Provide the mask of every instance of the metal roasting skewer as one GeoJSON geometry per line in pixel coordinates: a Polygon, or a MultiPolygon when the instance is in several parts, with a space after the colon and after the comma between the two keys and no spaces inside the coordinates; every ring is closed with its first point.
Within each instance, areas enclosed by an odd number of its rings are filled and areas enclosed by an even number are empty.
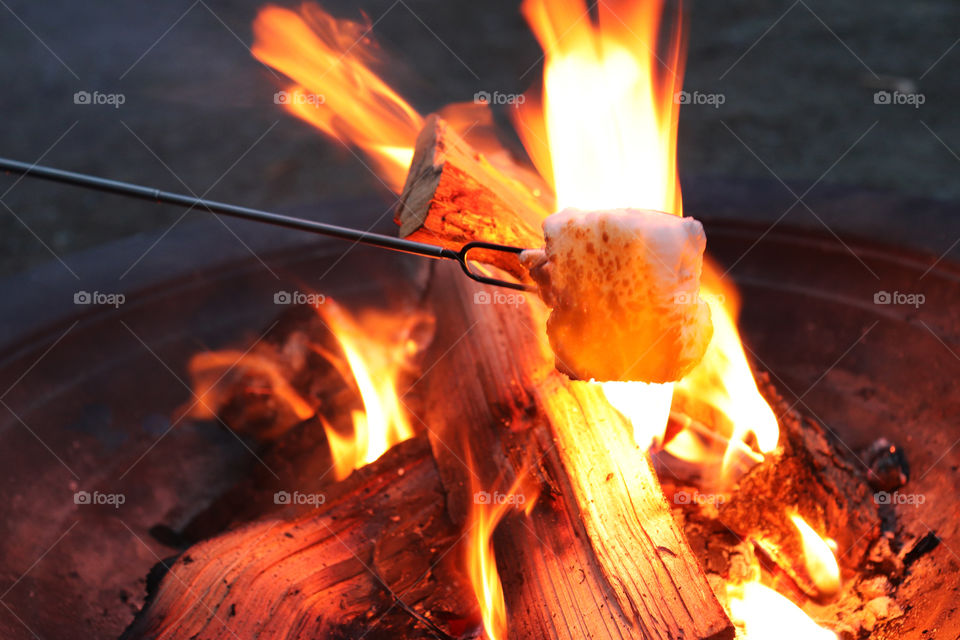
{"type": "Polygon", "coordinates": [[[438,259],[456,260],[466,275],[477,282],[523,291],[536,291],[534,287],[518,282],[512,282],[487,276],[471,270],[466,255],[472,250],[498,251],[518,255],[525,249],[521,248],[477,241],[465,244],[459,251],[429,244],[285,215],[161,190],[149,187],[4,158],[0,158],[0,169],[6,172],[68,184],[145,200],[201,209],[214,213],[318,234],[394,251],[438,259]]]}

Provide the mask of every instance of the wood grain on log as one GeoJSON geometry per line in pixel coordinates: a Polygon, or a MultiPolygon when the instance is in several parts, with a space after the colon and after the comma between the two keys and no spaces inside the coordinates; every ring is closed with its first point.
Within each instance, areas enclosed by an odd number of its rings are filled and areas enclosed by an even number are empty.
{"type": "Polygon", "coordinates": [[[431,294],[438,317],[434,364],[421,381],[427,409],[424,419],[447,493],[452,518],[464,522],[475,473],[484,487],[507,486],[532,463],[549,489],[529,518],[507,518],[498,529],[497,539],[509,611],[511,637],[593,638],[732,638],[733,629],[673,518],[644,452],[633,444],[628,423],[604,400],[600,386],[570,380],[558,372],[541,327],[546,310],[535,296],[520,296],[498,302],[492,289],[465,279],[451,265],[438,264],[431,294]]]}
{"type": "MultiPolygon", "coordinates": [[[[439,245],[458,250],[469,241],[478,239],[527,248],[542,246],[541,221],[551,212],[528,186],[504,173],[468,144],[436,115],[430,115],[417,139],[414,156],[395,218],[400,227],[400,235],[409,239],[439,245]]],[[[472,251],[471,258],[497,265],[518,277],[526,277],[525,272],[514,259],[501,253],[472,251]]]]}
{"type": "Polygon", "coordinates": [[[422,437],[402,443],[327,492],[323,506],[301,505],[298,511],[256,521],[191,547],[169,567],[150,595],[146,606],[123,636],[124,640],[142,639],[201,640],[248,638],[365,638],[374,640],[404,638],[437,638],[424,619],[451,631],[477,620],[476,604],[454,561],[461,534],[445,514],[443,490],[428,445],[422,437]]]}

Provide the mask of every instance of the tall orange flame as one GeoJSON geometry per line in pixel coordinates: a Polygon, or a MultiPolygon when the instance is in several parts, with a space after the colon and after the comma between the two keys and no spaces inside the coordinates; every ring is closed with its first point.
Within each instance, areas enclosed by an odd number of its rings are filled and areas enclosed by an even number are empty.
{"type": "MultiPolygon", "coordinates": [[[[543,110],[534,106],[521,112],[518,130],[542,169],[554,178],[558,208],[570,206],[596,210],[623,207],[657,210],[682,215],[682,203],[676,164],[676,141],[679,101],[675,99],[683,80],[683,22],[678,16],[671,38],[661,47],[662,1],[599,3],[595,24],[583,0],[526,0],[522,9],[545,52],[543,110]],[[536,134],[544,131],[546,145],[536,134]]],[[[737,444],[754,434],[763,453],[776,447],[779,431],[775,417],[757,389],[736,326],[736,292],[722,281],[708,264],[701,287],[714,317],[714,337],[703,363],[676,385],[677,392],[709,405],[729,419],[733,433],[725,434],[732,443],[724,457],[723,470],[730,470],[741,449],[737,444]]],[[[632,421],[637,445],[647,447],[663,434],[673,394],[673,385],[646,385],[642,383],[608,383],[603,386],[608,400],[632,421]]]]}
{"type": "Polygon", "coordinates": [[[368,311],[358,320],[328,297],[325,304],[318,306],[318,311],[339,343],[364,406],[364,410],[352,412],[354,430],[352,434],[342,435],[328,424],[324,424],[334,461],[336,479],[342,479],[355,469],[376,460],[392,446],[413,436],[414,432],[401,405],[396,386],[398,376],[406,357],[407,341],[395,335],[397,321],[368,311]]]}
{"type": "Polygon", "coordinates": [[[521,8],[545,53],[543,111],[534,106],[520,111],[518,131],[527,145],[535,148],[542,144],[531,132],[544,131],[549,154],[549,167],[542,149],[531,154],[540,160],[542,174],[552,179],[559,208],[574,207],[590,210],[630,207],[663,211],[683,215],[676,169],[676,130],[679,108],[673,97],[682,84],[680,22],[663,55],[658,57],[662,2],[615,1],[598,3],[596,24],[584,0],[526,0],[521,8]]]}
{"type": "MultiPolygon", "coordinates": [[[[341,433],[320,416],[331,451],[336,479],[341,479],[357,468],[376,460],[392,446],[415,435],[397,393],[397,382],[413,351],[419,349],[409,334],[423,319],[418,314],[388,315],[371,310],[362,311],[356,318],[328,297],[316,309],[339,345],[343,355],[330,353],[311,343],[305,346],[304,351],[312,349],[338,368],[345,379],[355,385],[364,409],[352,411],[353,429],[352,433],[341,433]]],[[[269,427],[258,432],[257,436],[266,439],[274,438],[297,422],[316,415],[318,402],[309,400],[289,382],[299,368],[307,365],[299,355],[291,355],[291,349],[276,349],[263,341],[249,351],[226,350],[197,353],[188,365],[196,400],[190,407],[190,416],[200,419],[208,419],[216,416],[230,400],[235,385],[224,378],[256,380],[258,386],[290,414],[284,423],[279,418],[269,427]],[[299,364],[291,367],[291,360],[297,360],[299,364]]]]}
{"type": "Polygon", "coordinates": [[[315,5],[304,3],[299,13],[275,6],[263,7],[253,24],[254,42],[252,53],[261,62],[280,71],[295,82],[286,92],[277,93],[278,102],[298,117],[312,124],[342,143],[357,146],[372,158],[381,178],[394,190],[401,189],[413,154],[413,142],[422,125],[422,117],[369,67],[381,56],[369,35],[371,26],[347,20],[338,20],[315,5]]]}
{"type": "MultiPolygon", "coordinates": [[[[493,535],[499,522],[512,510],[522,511],[529,516],[539,495],[539,487],[531,481],[525,469],[506,492],[488,491],[478,483],[476,477],[472,477],[473,502],[469,514],[464,558],[468,576],[479,605],[486,640],[504,640],[507,636],[507,612],[502,587],[497,568],[493,544],[493,535]]],[[[468,455],[467,463],[473,469],[473,463],[468,455]]]]}
{"type": "Polygon", "coordinates": [[[698,407],[705,406],[711,412],[708,420],[701,416],[694,416],[716,426],[730,442],[723,456],[720,481],[721,487],[728,486],[744,468],[757,462],[742,445],[752,435],[757,448],[762,453],[772,452],[779,443],[779,427],[775,414],[757,388],[737,327],[739,297],[736,290],[719,276],[718,269],[709,261],[705,261],[702,279],[702,295],[710,306],[714,328],[713,338],[701,363],[683,379],[676,383],[674,403],[682,406],[686,412],[697,412],[698,407]]]}

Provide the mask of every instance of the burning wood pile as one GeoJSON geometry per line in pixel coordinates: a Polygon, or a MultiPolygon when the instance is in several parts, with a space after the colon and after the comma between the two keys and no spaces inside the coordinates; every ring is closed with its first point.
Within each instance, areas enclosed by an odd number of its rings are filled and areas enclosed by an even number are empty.
{"type": "Polygon", "coordinates": [[[681,638],[685,639],[859,637],[898,609],[880,580],[896,557],[884,543],[876,505],[863,470],[816,423],[797,414],[750,368],[736,327],[737,295],[708,260],[700,270],[705,237],[699,223],[682,215],[675,156],[682,25],[677,19],[666,43],[658,35],[662,17],[659,2],[600,3],[591,17],[579,0],[527,0],[522,7],[545,51],[544,95],[515,112],[517,128],[538,171],[529,168],[493,141],[488,107],[466,104],[423,118],[369,69],[377,54],[362,25],[338,20],[308,4],[300,13],[266,7],[255,23],[255,56],[293,79],[290,95],[322,94],[325,101],[289,100],[288,109],[339,140],[364,150],[400,196],[395,216],[402,236],[455,249],[476,240],[532,249],[520,258],[477,251],[475,267],[493,275],[537,282],[548,305],[531,293],[510,292],[466,279],[452,265],[436,263],[414,284],[420,302],[410,307],[351,312],[332,301],[293,310],[253,350],[197,354],[191,371],[205,410],[259,443],[285,476],[255,479],[207,511],[226,532],[191,531],[199,541],[151,581],[149,601],[125,636],[129,638],[681,638]]]}

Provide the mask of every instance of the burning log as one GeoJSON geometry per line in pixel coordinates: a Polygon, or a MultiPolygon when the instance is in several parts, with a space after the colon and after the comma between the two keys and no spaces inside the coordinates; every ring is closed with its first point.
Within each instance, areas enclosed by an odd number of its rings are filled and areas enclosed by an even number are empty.
{"type": "Polygon", "coordinates": [[[791,512],[798,514],[814,529],[834,540],[837,545],[836,557],[841,568],[851,573],[861,567],[873,543],[880,534],[880,519],[871,488],[867,482],[861,464],[837,447],[819,423],[790,411],[781,411],[781,446],[741,478],[730,499],[719,507],[719,519],[728,527],[743,537],[752,539],[811,598],[823,597],[824,592],[803,565],[804,551],[801,538],[789,517],[791,512]]]}
{"type": "Polygon", "coordinates": [[[733,638],[733,629],[672,515],[644,452],[633,444],[626,420],[606,402],[598,385],[570,380],[554,369],[552,353],[538,330],[547,311],[535,297],[518,295],[510,300],[498,300],[497,293],[482,285],[465,281],[455,272],[439,264],[430,294],[439,313],[433,366],[422,381],[430,439],[447,493],[451,518],[467,523],[475,474],[486,487],[506,486],[533,464],[549,491],[527,521],[521,518],[506,518],[497,532],[504,576],[512,637],[597,638],[733,638]]]}
{"type": "MultiPolygon", "coordinates": [[[[851,461],[832,445],[820,426],[789,412],[782,420],[784,432],[782,448],[742,480],[736,495],[723,509],[722,518],[726,525],[744,537],[766,540],[767,551],[808,596],[823,595],[807,573],[802,561],[804,555],[797,529],[788,517],[785,507],[793,507],[811,527],[838,542],[841,568],[852,570],[859,565],[878,531],[879,521],[866,483],[851,461]]],[[[541,231],[519,223],[542,215],[542,210],[520,204],[518,209],[499,209],[497,225],[485,223],[476,226],[472,236],[465,232],[473,224],[470,218],[443,204],[448,197],[438,190],[428,199],[424,190],[417,194],[425,225],[434,230],[434,242],[461,244],[468,240],[481,240],[530,247],[542,246],[544,240],[541,231]]],[[[443,146],[442,137],[426,132],[420,136],[413,167],[421,166],[443,146]]],[[[485,185],[463,184],[457,191],[465,199],[476,198],[473,189],[493,191],[488,177],[485,185]]],[[[483,325],[495,320],[480,311],[483,325]]],[[[433,128],[442,130],[442,124],[433,119],[433,128]]],[[[513,343],[507,340],[500,349],[510,349],[513,343]]],[[[538,324],[530,321],[529,330],[533,333],[538,324]]]]}
{"type": "Polygon", "coordinates": [[[474,500],[463,456],[476,460],[482,486],[492,487],[529,470],[550,489],[529,520],[507,517],[498,532],[499,547],[512,561],[503,566],[512,638],[731,638],[733,630],[673,520],[643,452],[632,445],[625,420],[608,406],[597,387],[569,380],[554,370],[549,350],[530,328],[546,311],[532,296],[530,306],[517,309],[498,304],[474,304],[492,292],[480,284],[467,288],[457,271],[438,271],[431,284],[430,299],[436,303],[440,330],[425,364],[429,372],[414,388],[430,404],[424,419],[431,427],[432,460],[422,437],[401,444],[339,484],[321,486],[325,500],[308,503],[316,509],[250,523],[190,548],[155,582],[147,605],[124,638],[204,638],[313,636],[386,638],[463,637],[478,625],[477,606],[460,571],[450,567],[459,555],[453,551],[470,533],[469,506],[474,500]],[[477,373],[465,380],[457,371],[477,373]],[[478,322],[484,329],[469,331],[478,322]]]}
{"type": "MultiPolygon", "coordinates": [[[[550,212],[524,182],[512,178],[496,167],[467,143],[444,121],[435,114],[427,118],[417,139],[413,158],[395,218],[400,227],[400,236],[457,250],[471,240],[481,238],[488,241],[519,247],[538,247],[542,245],[541,222],[550,212]]],[[[516,261],[500,252],[470,252],[472,258],[500,266],[517,277],[525,278],[525,272],[516,261]]]]}
{"type": "Polygon", "coordinates": [[[286,514],[260,520],[194,546],[154,578],[146,606],[122,637],[126,640],[139,638],[168,639],[288,638],[292,637],[393,639],[443,637],[436,620],[450,628],[464,628],[477,611],[468,587],[450,560],[462,534],[445,514],[443,490],[425,438],[415,438],[397,446],[377,461],[303,505],[293,504],[286,514]]]}
{"type": "MultiPolygon", "coordinates": [[[[599,387],[569,380],[553,368],[550,348],[538,340],[546,309],[533,297],[514,296],[510,304],[474,304],[497,299],[498,293],[472,283],[454,282],[439,268],[432,294],[438,305],[438,345],[453,345],[430,372],[426,403],[434,451],[447,489],[452,518],[464,522],[470,498],[470,473],[478,473],[490,487],[498,480],[509,482],[525,468],[521,451],[531,451],[553,491],[548,516],[535,510],[532,524],[508,520],[501,525],[500,540],[522,540],[532,535],[552,553],[531,553],[513,543],[510,557],[519,558],[503,581],[523,584],[523,597],[511,606],[511,629],[552,630],[551,636],[582,638],[582,621],[596,620],[601,611],[583,605],[590,602],[606,611],[604,626],[586,625],[595,633],[650,637],[728,637],[734,632],[672,516],[644,453],[632,442],[627,421],[606,402],[599,387]],[[555,612],[576,610],[575,623],[556,623],[555,612]],[[569,566],[580,567],[579,585],[570,583],[569,566]],[[467,458],[481,463],[476,470],[466,471],[462,463],[467,458]],[[464,384],[459,373],[466,370],[478,384],[464,384]],[[510,427],[504,434],[490,428],[504,423],[510,427]]],[[[420,137],[397,217],[403,235],[456,248],[473,239],[536,248],[544,243],[540,223],[548,212],[530,199],[496,197],[510,191],[510,179],[497,172],[483,171],[480,180],[446,160],[478,157],[435,116],[431,116],[420,137]],[[498,207],[479,219],[471,204],[493,201],[498,207]],[[432,176],[431,180],[417,179],[418,173],[432,176]]],[[[515,265],[500,265],[516,274],[515,265]]]]}

